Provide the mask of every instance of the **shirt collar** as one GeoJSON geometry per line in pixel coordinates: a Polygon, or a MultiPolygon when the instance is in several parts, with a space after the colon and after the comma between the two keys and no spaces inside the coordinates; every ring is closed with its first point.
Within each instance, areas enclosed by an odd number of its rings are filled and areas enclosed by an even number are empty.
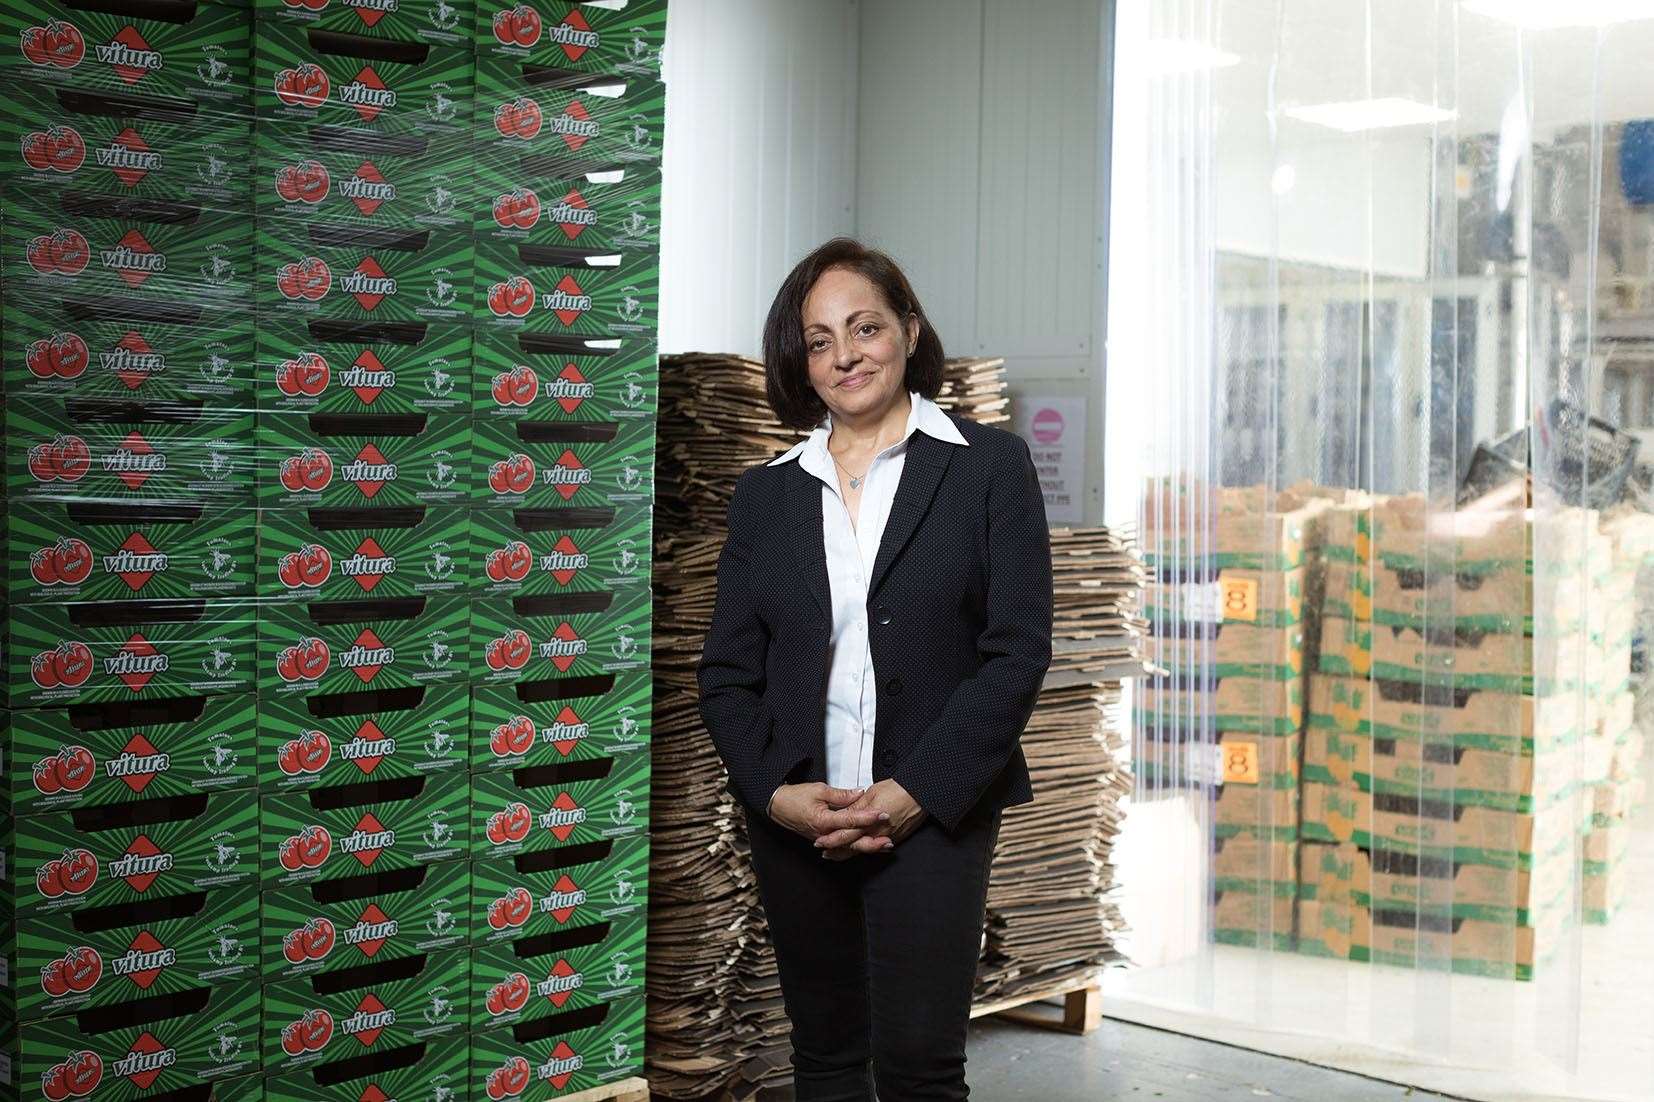
{"type": "MultiPolygon", "coordinates": [[[[900,444],[905,443],[915,430],[940,440],[962,446],[969,445],[949,416],[933,401],[914,391],[909,391],[910,410],[900,444]]],[[[767,465],[776,466],[804,455],[807,451],[819,453],[818,458],[826,455],[826,443],[831,431],[831,420],[829,412],[808,436],[771,461],[767,465]]]]}

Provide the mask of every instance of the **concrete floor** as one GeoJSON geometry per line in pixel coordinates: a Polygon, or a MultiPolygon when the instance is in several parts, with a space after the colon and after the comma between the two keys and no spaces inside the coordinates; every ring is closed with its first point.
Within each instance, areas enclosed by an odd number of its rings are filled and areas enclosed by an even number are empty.
{"type": "Polygon", "coordinates": [[[1401,1098],[1414,1102],[1436,1102],[1438,1096],[1293,1061],[1113,1020],[1105,1020],[1098,1030],[1082,1038],[990,1019],[973,1021],[968,1052],[967,1075],[973,1099],[988,1102],[1023,1099],[1045,1102],[1107,1102],[1160,1099],[1164,1102],[1235,1102],[1242,1099],[1272,1098],[1306,1102],[1374,1102],[1401,1098]]]}

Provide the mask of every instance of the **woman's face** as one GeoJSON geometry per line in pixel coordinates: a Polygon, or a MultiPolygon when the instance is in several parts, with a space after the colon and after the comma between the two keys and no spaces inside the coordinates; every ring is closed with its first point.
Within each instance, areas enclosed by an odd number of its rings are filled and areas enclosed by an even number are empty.
{"type": "Polygon", "coordinates": [[[804,301],[802,314],[810,383],[833,415],[855,419],[879,415],[898,399],[904,388],[906,360],[918,338],[917,318],[898,319],[875,284],[857,272],[835,268],[821,274],[804,301]]]}

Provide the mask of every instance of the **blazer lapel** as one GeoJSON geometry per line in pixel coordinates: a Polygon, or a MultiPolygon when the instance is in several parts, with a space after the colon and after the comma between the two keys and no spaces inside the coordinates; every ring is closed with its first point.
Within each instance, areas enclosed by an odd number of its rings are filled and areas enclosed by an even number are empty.
{"type": "MultiPolygon", "coordinates": [[[[893,560],[911,538],[930,505],[956,445],[915,431],[910,437],[901,476],[881,538],[868,586],[869,598],[876,593],[893,560]]],[[[820,511],[818,498],[818,524],[820,511]]]]}
{"type": "Polygon", "coordinates": [[[795,459],[785,465],[788,475],[786,491],[787,528],[791,547],[799,566],[805,590],[815,599],[824,617],[831,620],[831,595],[826,559],[822,504],[823,485],[795,459]]]}

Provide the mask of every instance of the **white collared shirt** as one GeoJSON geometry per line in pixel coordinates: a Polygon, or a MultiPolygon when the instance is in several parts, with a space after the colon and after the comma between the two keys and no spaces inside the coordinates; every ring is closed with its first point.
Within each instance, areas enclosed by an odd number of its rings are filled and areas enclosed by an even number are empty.
{"type": "Polygon", "coordinates": [[[837,469],[827,447],[831,429],[830,414],[802,441],[769,463],[774,466],[797,458],[803,469],[821,479],[824,540],[831,593],[831,643],[825,733],[827,784],[840,788],[864,788],[872,786],[872,759],[876,711],[876,686],[867,621],[868,582],[904,465],[908,441],[915,429],[946,442],[969,446],[942,408],[917,392],[909,391],[910,411],[902,438],[876,455],[866,471],[854,526],[840,491],[837,469]]]}

